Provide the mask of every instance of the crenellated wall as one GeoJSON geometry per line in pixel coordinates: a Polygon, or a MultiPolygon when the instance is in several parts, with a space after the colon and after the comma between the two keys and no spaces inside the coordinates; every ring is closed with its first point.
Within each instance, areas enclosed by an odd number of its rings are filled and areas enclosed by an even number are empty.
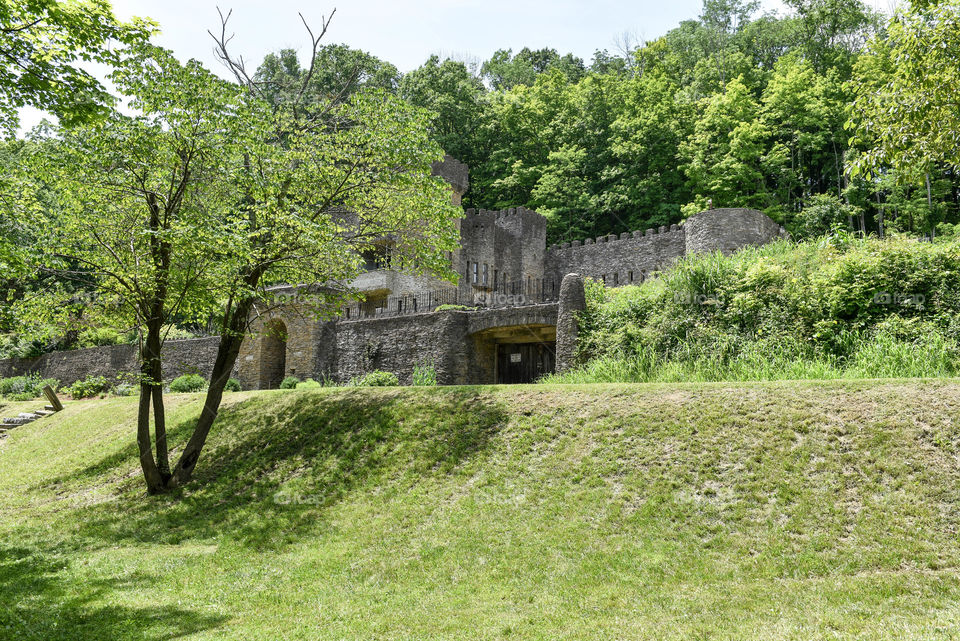
{"type": "Polygon", "coordinates": [[[650,230],[610,235],[553,246],[546,252],[545,267],[548,288],[558,288],[564,275],[574,273],[606,282],[609,287],[641,282],[652,273],[659,270],[685,254],[685,231],[677,225],[650,230]]]}

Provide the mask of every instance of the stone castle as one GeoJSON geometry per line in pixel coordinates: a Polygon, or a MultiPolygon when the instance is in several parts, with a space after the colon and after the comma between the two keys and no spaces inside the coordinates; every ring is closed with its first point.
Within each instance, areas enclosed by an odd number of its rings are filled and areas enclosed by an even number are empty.
{"type": "MultiPolygon", "coordinates": [[[[439,384],[530,383],[542,375],[571,366],[576,348],[576,312],[583,308],[583,277],[593,278],[613,287],[641,282],[684,254],[718,251],[728,253],[749,245],[761,245],[786,234],[783,229],[760,211],[748,209],[714,209],[689,217],[683,224],[605,236],[546,247],[546,218],[523,207],[499,211],[467,209],[459,222],[460,248],[449,255],[452,269],[460,275],[457,285],[431,277],[407,274],[389,268],[390,243],[386,240],[364,258],[367,269],[350,285],[364,294],[363,301],[344,307],[336,320],[320,321],[302,309],[299,288],[275,288],[251,321],[253,333],[244,343],[235,373],[245,389],[275,389],[286,376],[342,382],[375,370],[393,371],[403,383],[410,383],[416,366],[433,366],[439,384]]],[[[36,372],[67,384],[91,374],[114,376],[117,372],[138,370],[135,345],[121,345],[47,354],[38,358],[0,360],[0,377],[36,372]]],[[[164,370],[168,379],[189,371],[210,374],[219,338],[168,341],[164,349],[164,370]]],[[[450,183],[453,203],[459,207],[469,184],[468,167],[449,157],[434,166],[434,173],[450,183]]]]}

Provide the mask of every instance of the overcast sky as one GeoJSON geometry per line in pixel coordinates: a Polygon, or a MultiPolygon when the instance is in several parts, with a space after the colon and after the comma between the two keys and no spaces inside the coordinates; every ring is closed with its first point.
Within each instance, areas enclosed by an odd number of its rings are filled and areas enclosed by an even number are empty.
{"type": "MultiPolygon", "coordinates": [[[[402,73],[418,67],[433,53],[463,59],[485,60],[499,48],[551,47],[562,53],[571,52],[589,62],[597,48],[615,50],[617,37],[627,32],[644,39],[658,38],[683,20],[697,18],[702,0],[417,0],[160,0],[112,0],[117,17],[125,20],[135,15],[152,18],[160,24],[159,44],[173,50],[181,59],[196,58],[221,75],[225,71],[212,56],[212,41],[206,30],[220,28],[217,7],[234,10],[229,27],[235,35],[231,48],[255,66],[267,52],[291,47],[303,53],[307,39],[297,11],[301,12],[313,28],[319,26],[323,16],[337,9],[325,43],[345,43],[392,62],[402,73]]],[[[41,115],[28,109],[23,115],[23,129],[35,125],[41,115]]],[[[780,0],[761,0],[763,10],[784,11],[780,0]]],[[[867,0],[872,4],[886,0],[867,0]]]]}

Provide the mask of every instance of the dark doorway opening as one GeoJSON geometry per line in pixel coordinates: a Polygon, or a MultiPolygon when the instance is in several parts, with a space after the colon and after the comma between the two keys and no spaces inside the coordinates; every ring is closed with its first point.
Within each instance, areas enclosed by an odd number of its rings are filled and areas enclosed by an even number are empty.
{"type": "Polygon", "coordinates": [[[500,343],[497,347],[497,384],[503,384],[533,383],[543,375],[555,372],[555,342],[537,342],[535,343],[500,343]]]}
{"type": "Polygon", "coordinates": [[[287,330],[285,324],[279,320],[272,320],[266,324],[262,335],[261,358],[261,389],[278,389],[285,376],[286,364],[287,330]]]}

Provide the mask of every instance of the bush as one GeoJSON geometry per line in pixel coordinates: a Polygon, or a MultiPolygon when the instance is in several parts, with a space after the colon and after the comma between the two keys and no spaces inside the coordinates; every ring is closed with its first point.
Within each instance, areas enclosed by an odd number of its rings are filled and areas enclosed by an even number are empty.
{"type": "Polygon", "coordinates": [[[242,386],[239,380],[235,378],[230,378],[225,385],[224,390],[228,392],[238,392],[242,391],[242,386]]]}
{"type": "Polygon", "coordinates": [[[176,393],[192,393],[202,391],[206,386],[206,380],[198,374],[185,374],[173,380],[170,384],[170,391],[176,393]]]}
{"type": "Polygon", "coordinates": [[[114,345],[135,342],[136,338],[136,334],[132,332],[123,333],[111,328],[90,328],[80,332],[78,339],[78,347],[83,348],[114,345]]]}
{"type": "Polygon", "coordinates": [[[128,383],[120,383],[114,387],[113,394],[120,397],[124,397],[133,396],[135,389],[135,385],[128,383]]]}
{"type": "Polygon", "coordinates": [[[314,389],[324,387],[321,383],[309,377],[307,380],[300,382],[296,385],[296,389],[314,389]]]}
{"type": "Polygon", "coordinates": [[[59,386],[59,381],[51,378],[45,379],[40,379],[38,375],[31,375],[27,376],[21,376],[3,379],[0,379],[0,396],[8,397],[14,400],[31,400],[40,397],[45,386],[50,385],[55,391],[59,386]]]}
{"type": "Polygon", "coordinates": [[[436,307],[434,311],[476,311],[479,307],[474,307],[458,304],[443,304],[436,307]]]}
{"type": "Polygon", "coordinates": [[[369,373],[361,377],[351,379],[348,385],[362,387],[377,387],[398,386],[399,382],[398,377],[394,374],[390,372],[386,372],[377,370],[369,373]]]}
{"type": "Polygon", "coordinates": [[[21,394],[33,389],[35,385],[34,378],[27,376],[19,376],[4,379],[0,379],[0,395],[10,397],[21,394]]]}
{"type": "Polygon", "coordinates": [[[284,378],[280,385],[280,389],[296,389],[297,385],[301,382],[299,378],[295,376],[289,376],[284,378]]]}
{"type": "Polygon", "coordinates": [[[414,386],[437,386],[437,379],[436,370],[433,364],[431,363],[416,366],[414,369],[412,379],[414,386]]]}
{"type": "Polygon", "coordinates": [[[87,378],[77,381],[64,390],[74,399],[89,398],[104,394],[110,391],[112,387],[111,383],[106,377],[100,376],[88,376],[87,378]]]}

